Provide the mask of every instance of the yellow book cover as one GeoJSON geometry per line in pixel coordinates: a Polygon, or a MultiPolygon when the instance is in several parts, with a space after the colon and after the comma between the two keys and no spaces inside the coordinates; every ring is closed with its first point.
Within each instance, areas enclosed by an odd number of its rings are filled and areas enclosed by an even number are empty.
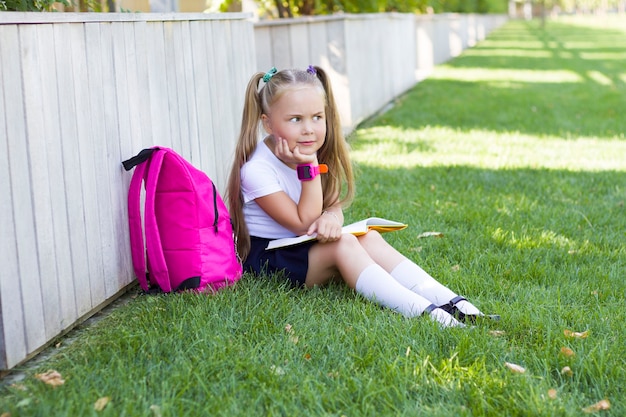
{"type": "MultiPolygon", "coordinates": [[[[371,217],[345,226],[341,229],[344,234],[348,233],[357,236],[365,234],[372,229],[382,233],[401,230],[406,228],[407,224],[376,217],[371,217]]],[[[266,250],[270,250],[293,245],[316,239],[316,234],[311,235],[304,235],[296,237],[276,239],[269,242],[266,250]]]]}

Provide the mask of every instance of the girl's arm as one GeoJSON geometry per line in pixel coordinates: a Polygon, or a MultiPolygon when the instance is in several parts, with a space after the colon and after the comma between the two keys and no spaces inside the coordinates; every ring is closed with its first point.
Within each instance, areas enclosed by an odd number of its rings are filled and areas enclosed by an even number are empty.
{"type": "MultiPolygon", "coordinates": [[[[322,210],[321,183],[319,177],[302,185],[303,190],[300,201],[297,205],[286,193],[281,191],[258,198],[255,201],[264,211],[278,223],[291,231],[296,235],[305,235],[315,221],[320,217],[322,210]],[[310,199],[305,199],[305,188],[315,188],[314,182],[319,188],[319,203],[310,199]]],[[[314,189],[313,192],[306,194],[315,194],[314,189]]]]}
{"type": "MultiPolygon", "coordinates": [[[[319,175],[309,181],[302,181],[302,191],[297,204],[285,192],[278,192],[254,200],[267,214],[284,227],[299,235],[305,234],[321,214],[323,205],[323,197],[321,179],[319,175]]],[[[310,163],[318,165],[317,154],[308,155],[300,153],[297,145],[293,151],[288,148],[287,141],[276,138],[274,152],[277,157],[289,165],[294,167],[298,164],[310,163]]]]}

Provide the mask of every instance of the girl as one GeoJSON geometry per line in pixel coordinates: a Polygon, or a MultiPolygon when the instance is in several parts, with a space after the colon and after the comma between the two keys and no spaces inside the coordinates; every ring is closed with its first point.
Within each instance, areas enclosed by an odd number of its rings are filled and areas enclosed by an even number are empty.
{"type": "Polygon", "coordinates": [[[273,67],[268,73],[256,73],[247,85],[241,128],[227,190],[227,199],[234,224],[239,254],[246,270],[261,274],[282,271],[293,285],[310,287],[326,283],[335,276],[340,276],[348,285],[366,298],[409,317],[425,314],[445,326],[463,326],[463,322],[483,315],[476,307],[441,284],[391,246],[375,230],[359,237],[341,233],[344,217],[341,209],[348,205],[354,194],[353,176],[347,145],[342,135],[340,121],[328,76],[321,68],[310,66],[307,70],[277,70],[273,67]],[[300,235],[317,233],[317,240],[274,250],[265,250],[269,240],[300,235]],[[258,142],[260,124],[268,135],[258,142]]]}

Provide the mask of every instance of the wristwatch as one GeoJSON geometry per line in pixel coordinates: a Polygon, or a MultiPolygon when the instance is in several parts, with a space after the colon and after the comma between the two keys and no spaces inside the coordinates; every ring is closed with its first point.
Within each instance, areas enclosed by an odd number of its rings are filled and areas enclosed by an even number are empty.
{"type": "Polygon", "coordinates": [[[298,179],[302,181],[309,181],[314,179],[317,175],[328,172],[328,168],[326,164],[312,165],[314,164],[302,164],[297,166],[297,171],[298,179]]]}

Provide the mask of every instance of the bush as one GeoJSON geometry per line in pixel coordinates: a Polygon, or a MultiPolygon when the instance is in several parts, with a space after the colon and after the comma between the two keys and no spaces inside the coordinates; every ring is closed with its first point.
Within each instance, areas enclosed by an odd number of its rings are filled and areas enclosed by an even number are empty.
{"type": "Polygon", "coordinates": [[[0,11],[53,11],[53,5],[55,2],[59,2],[66,6],[71,6],[66,0],[58,0],[60,1],[52,0],[0,0],[0,11]]]}

